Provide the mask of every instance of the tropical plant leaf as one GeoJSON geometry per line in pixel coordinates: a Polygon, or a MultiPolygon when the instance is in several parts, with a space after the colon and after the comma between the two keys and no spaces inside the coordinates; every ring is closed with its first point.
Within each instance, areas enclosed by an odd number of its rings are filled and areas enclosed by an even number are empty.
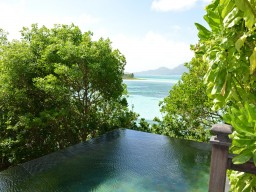
{"type": "Polygon", "coordinates": [[[197,23],[195,23],[195,25],[197,28],[199,32],[198,33],[198,37],[202,39],[208,39],[210,36],[211,32],[203,26],[201,24],[197,23]]]}
{"type": "Polygon", "coordinates": [[[247,150],[245,151],[243,151],[238,155],[233,158],[232,161],[234,164],[241,164],[245,163],[251,159],[252,157],[252,152],[247,150]]]}
{"type": "Polygon", "coordinates": [[[234,3],[232,0],[220,0],[220,5],[223,6],[223,9],[221,13],[222,18],[225,18],[230,11],[231,13],[231,11],[234,7],[235,4],[234,3]]]}
{"type": "Polygon", "coordinates": [[[245,46],[244,45],[245,39],[246,41],[247,35],[245,34],[237,40],[235,44],[236,49],[239,51],[240,51],[241,47],[245,46]]]}
{"type": "Polygon", "coordinates": [[[255,47],[251,56],[250,57],[250,74],[253,74],[255,72],[256,66],[256,47],[255,47]]]}

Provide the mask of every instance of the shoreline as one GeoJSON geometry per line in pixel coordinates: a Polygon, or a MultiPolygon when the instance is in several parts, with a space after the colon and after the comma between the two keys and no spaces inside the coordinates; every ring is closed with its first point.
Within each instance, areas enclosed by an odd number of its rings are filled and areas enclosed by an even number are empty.
{"type": "Polygon", "coordinates": [[[121,78],[124,80],[145,80],[147,79],[141,78],[121,78]]]}

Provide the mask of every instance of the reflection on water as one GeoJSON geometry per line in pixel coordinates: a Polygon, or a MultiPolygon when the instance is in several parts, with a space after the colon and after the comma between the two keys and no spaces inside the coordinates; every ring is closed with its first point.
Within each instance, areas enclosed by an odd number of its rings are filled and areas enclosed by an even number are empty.
{"type": "Polygon", "coordinates": [[[210,148],[208,144],[194,142],[174,139],[163,136],[124,129],[120,129],[107,134],[91,141],[73,146],[65,150],[55,153],[46,156],[10,169],[0,173],[0,191],[25,191],[87,191],[98,191],[107,192],[118,191],[122,192],[135,191],[145,192],[154,191],[207,191],[209,170],[210,154],[210,148]]]}

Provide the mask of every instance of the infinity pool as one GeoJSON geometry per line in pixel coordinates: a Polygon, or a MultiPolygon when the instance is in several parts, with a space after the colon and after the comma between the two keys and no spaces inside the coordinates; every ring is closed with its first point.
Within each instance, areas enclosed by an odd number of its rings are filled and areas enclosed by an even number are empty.
{"type": "Polygon", "coordinates": [[[100,137],[87,142],[78,144],[61,151],[50,154],[40,158],[0,172],[0,191],[8,192],[9,191],[44,192],[78,192],[82,191],[113,192],[179,192],[204,192],[208,190],[209,169],[210,157],[210,145],[203,143],[175,139],[164,136],[125,129],[120,129],[108,133],[100,137]]]}

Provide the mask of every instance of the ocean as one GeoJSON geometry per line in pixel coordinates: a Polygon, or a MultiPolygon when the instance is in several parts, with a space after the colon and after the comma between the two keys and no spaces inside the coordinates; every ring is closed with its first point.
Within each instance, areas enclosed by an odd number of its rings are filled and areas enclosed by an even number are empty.
{"type": "Polygon", "coordinates": [[[135,76],[135,78],[139,78],[140,79],[130,80],[123,80],[126,85],[127,85],[128,95],[129,95],[127,101],[128,99],[129,108],[140,115],[139,119],[140,118],[146,118],[144,119],[151,123],[155,116],[161,119],[162,119],[162,116],[160,112],[159,102],[162,101],[165,97],[169,95],[169,92],[173,85],[178,82],[179,79],[180,81],[181,75],[171,75],[169,76],[135,76]]]}

